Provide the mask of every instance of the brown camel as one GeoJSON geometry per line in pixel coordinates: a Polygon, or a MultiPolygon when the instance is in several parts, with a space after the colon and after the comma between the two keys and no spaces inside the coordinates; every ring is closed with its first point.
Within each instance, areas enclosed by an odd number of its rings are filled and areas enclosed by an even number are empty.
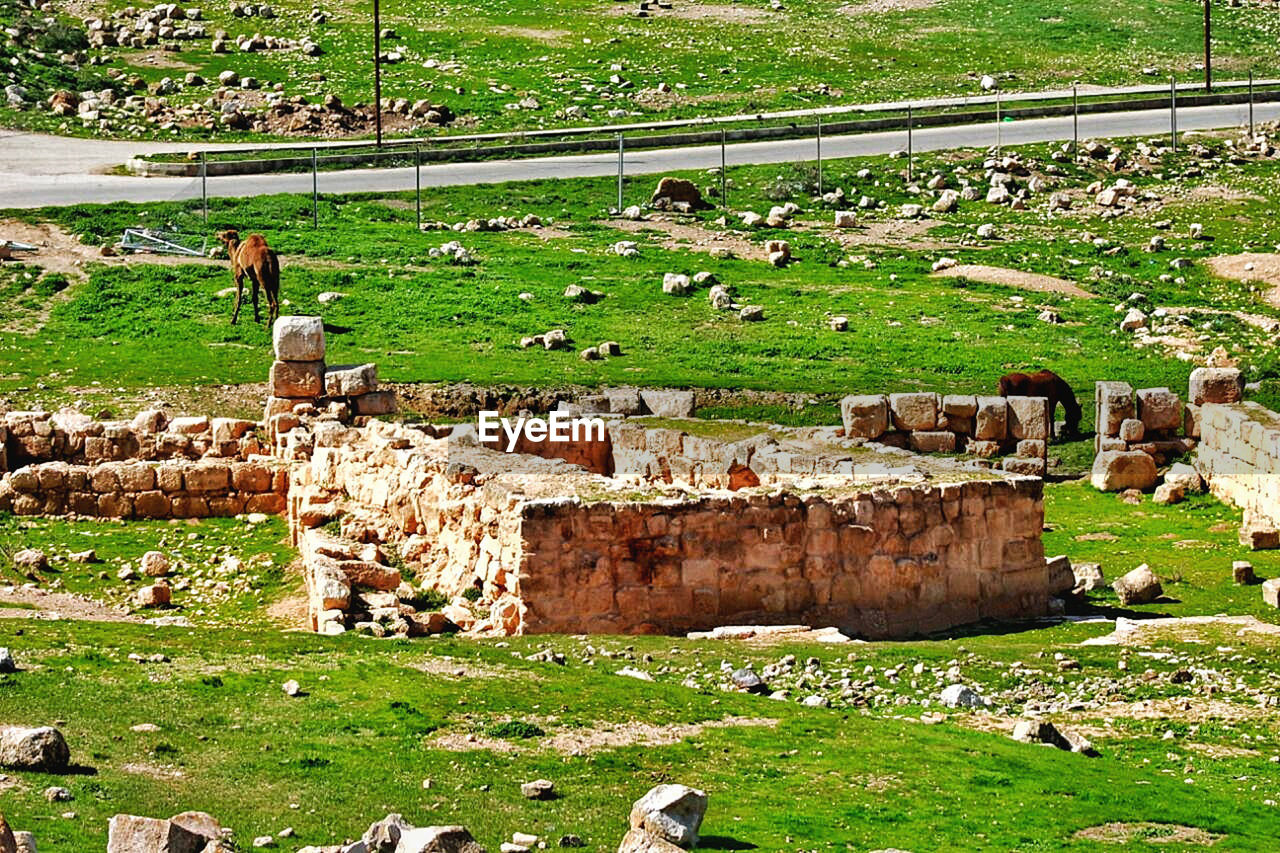
{"type": "Polygon", "coordinates": [[[269,307],[267,324],[268,328],[279,315],[279,262],[276,252],[270,248],[262,234],[252,234],[242,242],[237,230],[226,230],[216,236],[227,248],[232,273],[236,286],[236,299],[231,324],[236,325],[241,307],[244,277],[248,275],[251,285],[251,294],[255,323],[260,322],[259,303],[259,286],[264,290],[269,307]]]}
{"type": "Polygon", "coordinates": [[[1049,423],[1051,438],[1054,434],[1054,420],[1058,404],[1062,404],[1066,415],[1065,434],[1069,436],[1078,435],[1082,411],[1073,391],[1067,382],[1050,370],[1042,370],[1034,374],[1010,373],[1000,379],[998,389],[999,394],[1004,397],[1017,396],[1048,397],[1050,414],[1049,423]]]}

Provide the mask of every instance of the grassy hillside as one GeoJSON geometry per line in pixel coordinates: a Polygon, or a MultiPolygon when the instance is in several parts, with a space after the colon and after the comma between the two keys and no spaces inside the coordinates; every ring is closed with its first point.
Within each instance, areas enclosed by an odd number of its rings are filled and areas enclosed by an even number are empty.
{"type": "MultiPolygon", "coordinates": [[[[794,0],[775,12],[765,0],[730,3],[676,0],[670,10],[652,8],[648,18],[634,17],[635,4],[600,0],[513,1],[478,4],[441,0],[432,3],[384,4],[381,23],[396,32],[382,47],[403,57],[384,69],[384,97],[441,101],[461,117],[453,129],[486,131],[801,108],[847,103],[974,94],[981,74],[1000,76],[1007,90],[1026,90],[1082,84],[1109,85],[1196,78],[1202,57],[1201,4],[1192,0],[1131,0],[1109,4],[1006,0],[876,0],[794,0]]],[[[312,99],[335,93],[347,103],[372,102],[372,3],[364,2],[319,3],[329,20],[312,24],[310,0],[278,0],[273,19],[233,16],[226,3],[200,6],[210,36],[223,29],[232,41],[229,54],[211,54],[209,39],[177,42],[174,53],[145,49],[105,49],[110,64],[153,83],[194,70],[210,81],[227,68],[312,99]],[[293,50],[240,53],[234,37],[256,33],[298,39],[309,36],[324,52],[311,58],[293,50]]],[[[1234,7],[1215,3],[1215,68],[1224,76],[1273,76],[1280,71],[1277,15],[1266,3],[1234,7]]],[[[0,110],[0,121],[84,133],[78,121],[0,110]]],[[[97,0],[57,9],[100,14],[129,6],[126,0],[97,0]]],[[[176,103],[205,100],[216,85],[190,88],[173,98],[176,103]]],[[[152,127],[146,133],[171,136],[152,127]]]]}

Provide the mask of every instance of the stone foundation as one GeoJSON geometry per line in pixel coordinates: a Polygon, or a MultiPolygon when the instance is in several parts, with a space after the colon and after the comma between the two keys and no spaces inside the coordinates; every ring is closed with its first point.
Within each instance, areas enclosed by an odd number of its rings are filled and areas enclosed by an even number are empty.
{"type": "MultiPolygon", "coordinates": [[[[741,622],[833,624],[848,632],[873,637],[902,636],[994,617],[1042,616],[1048,609],[1048,575],[1040,539],[1043,517],[1040,480],[953,466],[951,483],[912,467],[905,454],[881,459],[866,450],[807,454],[773,438],[728,444],[673,431],[614,424],[611,431],[618,477],[603,477],[560,461],[498,452],[401,426],[373,424],[330,437],[292,470],[289,509],[294,538],[305,546],[317,529],[339,518],[347,550],[366,542],[399,555],[421,585],[453,598],[443,615],[463,627],[500,632],[682,632],[741,622]],[[734,483],[745,467],[768,486],[734,483]],[[895,473],[915,484],[883,487],[895,473]],[[473,588],[476,605],[462,597],[473,588]],[[691,495],[679,483],[702,490],[691,495]]],[[[317,559],[307,578],[313,625],[330,633],[364,624],[372,613],[367,606],[333,606],[361,589],[363,583],[338,566],[317,559]]],[[[412,632],[411,613],[383,608],[384,629],[412,632]]]]}
{"type": "Polygon", "coordinates": [[[1201,439],[1196,466],[1216,497],[1243,510],[1241,543],[1254,548],[1280,548],[1280,415],[1252,402],[1227,403],[1205,403],[1200,412],[1201,439]]]}

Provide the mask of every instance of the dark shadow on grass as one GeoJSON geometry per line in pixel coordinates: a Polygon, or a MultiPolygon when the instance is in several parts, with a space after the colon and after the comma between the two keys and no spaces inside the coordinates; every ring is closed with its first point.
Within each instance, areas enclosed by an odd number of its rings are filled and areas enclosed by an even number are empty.
{"type": "Polygon", "coordinates": [[[352,327],[341,326],[336,324],[324,323],[323,327],[326,334],[345,334],[349,333],[353,330],[352,327]]]}
{"type": "Polygon", "coordinates": [[[55,775],[74,776],[95,776],[99,773],[96,768],[89,765],[71,764],[61,773],[55,775]]]}
{"type": "Polygon", "coordinates": [[[697,849],[718,850],[752,850],[759,849],[757,845],[727,836],[708,836],[704,835],[699,837],[697,849]]]}

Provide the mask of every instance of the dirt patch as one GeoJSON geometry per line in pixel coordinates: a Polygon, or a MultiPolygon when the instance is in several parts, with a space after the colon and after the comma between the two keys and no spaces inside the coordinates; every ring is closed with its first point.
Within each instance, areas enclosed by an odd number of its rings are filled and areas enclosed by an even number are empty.
{"type": "Polygon", "coordinates": [[[82,280],[88,277],[83,267],[89,263],[100,263],[108,265],[126,265],[137,263],[172,265],[194,264],[211,265],[225,265],[225,261],[192,256],[166,255],[143,253],[102,256],[100,247],[87,245],[59,226],[51,223],[32,224],[13,219],[0,221],[0,240],[8,239],[37,246],[39,251],[31,253],[21,253],[15,260],[27,265],[40,267],[46,271],[60,273],[82,280]]]}
{"type": "Polygon", "coordinates": [[[1274,334],[1280,330],[1280,321],[1275,318],[1243,311],[1197,307],[1167,307],[1163,309],[1170,315],[1191,315],[1195,314],[1231,316],[1245,324],[1258,329],[1268,334],[1274,334]]]}
{"type": "Polygon", "coordinates": [[[432,675],[459,678],[512,678],[517,676],[524,681],[536,681],[541,679],[535,672],[519,671],[504,667],[477,663],[472,661],[462,661],[446,656],[415,660],[406,665],[415,670],[432,675]]]}
{"type": "Polygon", "coordinates": [[[1208,258],[1205,262],[1212,273],[1220,277],[1245,282],[1259,283],[1268,287],[1262,298],[1273,307],[1280,307],[1280,253],[1243,253],[1208,258]]]}
{"type": "Polygon", "coordinates": [[[845,248],[879,246],[917,250],[942,250],[959,247],[958,243],[928,237],[929,230],[943,223],[930,219],[913,220],[878,220],[868,222],[856,229],[843,229],[833,232],[832,236],[845,248]]]}
{"type": "Polygon", "coordinates": [[[1205,743],[1185,743],[1187,748],[1211,758],[1219,759],[1242,758],[1250,758],[1257,757],[1261,754],[1256,750],[1247,748],[1205,743]]]}
{"type": "Polygon", "coordinates": [[[1089,533],[1078,535],[1074,537],[1075,541],[1087,542],[1090,541],[1103,541],[1110,542],[1119,541],[1119,537],[1109,532],[1103,531],[1089,533]]]}
{"type": "Polygon", "coordinates": [[[1236,637],[1244,640],[1280,637],[1280,625],[1272,624],[1247,616],[1198,616],[1161,618],[1137,620],[1122,617],[1117,619],[1115,630],[1110,634],[1084,640],[1080,645],[1117,645],[1136,646],[1147,645],[1172,639],[1182,643],[1205,642],[1225,629],[1236,637]]]}
{"type": "Polygon", "coordinates": [[[1124,823],[1116,822],[1086,828],[1076,832],[1073,837],[1097,843],[1122,844],[1138,841],[1154,844],[1171,844],[1209,846],[1224,837],[1198,828],[1184,825],[1150,822],[1124,823]]]}
{"type": "Polygon", "coordinates": [[[570,755],[581,755],[586,753],[635,745],[652,746],[674,745],[686,738],[697,736],[707,729],[763,726],[776,727],[777,719],[728,717],[721,720],[692,724],[678,724],[656,725],[640,722],[606,723],[594,728],[562,728],[554,731],[546,737],[527,741],[512,741],[478,734],[448,733],[437,738],[432,745],[451,751],[487,750],[497,752],[536,751],[552,751],[570,755]]]}
{"type": "Polygon", "coordinates": [[[558,29],[549,29],[515,26],[498,26],[490,29],[492,33],[506,37],[520,38],[527,39],[547,44],[556,44],[571,35],[570,31],[558,29]]]}
{"type": "Polygon", "coordinates": [[[141,622],[139,618],[130,615],[126,610],[69,594],[17,587],[2,587],[0,591],[0,618],[69,619],[81,621],[110,622],[141,622]],[[27,605],[36,609],[26,609],[19,607],[6,607],[6,605],[27,605]]]}
{"type": "MultiPolygon", "coordinates": [[[[650,17],[664,17],[690,21],[738,24],[757,24],[770,20],[770,15],[764,9],[737,5],[706,3],[690,3],[678,2],[672,9],[660,9],[651,5],[648,10],[650,17]]],[[[612,15],[629,16],[633,14],[633,7],[614,3],[610,11],[612,15]]]]}
{"type": "Polygon", "coordinates": [[[700,226],[662,217],[637,221],[621,219],[604,220],[601,224],[629,233],[640,234],[647,231],[656,231],[664,234],[668,237],[661,244],[663,248],[670,250],[684,250],[708,252],[718,248],[728,249],[735,256],[743,259],[767,261],[763,246],[754,244],[742,237],[724,232],[712,232],[700,226]]]}
{"type": "Polygon", "coordinates": [[[923,10],[931,8],[936,4],[937,0],[866,0],[866,2],[851,3],[838,7],[836,11],[841,14],[852,16],[857,16],[923,10]]]}
{"type": "Polygon", "coordinates": [[[959,277],[981,282],[1006,286],[1037,292],[1052,293],[1085,299],[1094,298],[1093,294],[1081,288],[1073,282],[1056,277],[1011,269],[978,264],[964,264],[935,272],[934,276],[949,277],[959,277]]]}
{"type": "Polygon", "coordinates": [[[1184,199],[1191,202],[1224,201],[1239,203],[1252,201],[1263,202],[1267,200],[1263,197],[1254,193],[1233,188],[1215,185],[1195,187],[1185,194],[1184,199]]]}
{"type": "Polygon", "coordinates": [[[142,775],[161,780],[175,780],[184,778],[185,774],[182,770],[172,767],[166,767],[140,762],[131,762],[121,766],[120,769],[125,772],[137,775],[142,775]]]}
{"type": "Polygon", "coordinates": [[[160,50],[148,50],[130,56],[126,61],[133,66],[146,66],[156,68],[172,69],[186,71],[199,71],[200,67],[176,58],[173,53],[160,50]]]}

